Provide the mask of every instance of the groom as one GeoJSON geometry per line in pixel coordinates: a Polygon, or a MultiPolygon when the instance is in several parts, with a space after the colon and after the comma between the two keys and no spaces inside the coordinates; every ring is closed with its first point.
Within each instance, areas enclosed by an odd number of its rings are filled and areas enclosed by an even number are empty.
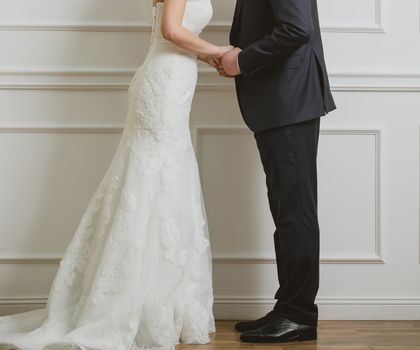
{"type": "Polygon", "coordinates": [[[279,287],[275,295],[276,302],[273,310],[258,320],[236,323],[235,328],[241,332],[240,340],[247,342],[284,342],[292,340],[312,340],[317,338],[318,310],[315,300],[319,285],[319,230],[317,212],[317,165],[316,161],[319,135],[320,117],[336,108],[330,89],[324,58],[316,0],[237,0],[229,41],[235,48],[221,58],[218,69],[220,75],[234,77],[239,105],[245,122],[253,132],[266,176],[269,203],[275,226],[274,239],[279,287]]]}

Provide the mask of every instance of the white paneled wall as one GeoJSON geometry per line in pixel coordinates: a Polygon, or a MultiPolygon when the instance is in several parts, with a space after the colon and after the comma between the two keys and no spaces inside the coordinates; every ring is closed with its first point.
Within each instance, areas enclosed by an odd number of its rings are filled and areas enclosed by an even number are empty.
{"type": "MultiPolygon", "coordinates": [[[[150,38],[151,0],[72,0],[0,0],[0,314],[44,306],[59,260],[71,239],[85,207],[108,166],[120,137],[127,107],[127,84],[146,54],[150,38]]],[[[420,0],[319,0],[325,52],[338,110],[322,119],[319,149],[319,202],[321,237],[321,280],[318,298],[321,319],[420,319],[419,169],[420,151],[420,0]]],[[[191,130],[198,157],[210,227],[214,262],[215,309],[217,318],[248,318],[260,315],[271,307],[277,284],[272,240],[273,226],[268,208],[263,174],[254,140],[242,121],[231,80],[221,78],[201,64],[197,92],[191,113],[191,130]]],[[[226,43],[235,0],[213,0],[214,18],[203,37],[218,43],[226,43]]]]}

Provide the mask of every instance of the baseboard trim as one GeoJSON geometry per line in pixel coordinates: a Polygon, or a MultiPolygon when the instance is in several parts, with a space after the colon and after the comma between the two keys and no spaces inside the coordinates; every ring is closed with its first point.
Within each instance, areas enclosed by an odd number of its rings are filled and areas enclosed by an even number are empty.
{"type": "MultiPolygon", "coordinates": [[[[384,298],[323,298],[321,297],[316,300],[319,310],[319,320],[420,320],[420,298],[414,297],[384,298]]],[[[256,297],[215,297],[214,308],[215,317],[219,320],[240,320],[257,318],[271,310],[274,304],[274,299],[270,298],[256,297]]],[[[15,297],[3,298],[0,297],[0,316],[5,315],[28,311],[45,307],[47,301],[47,297],[33,297],[19,298],[15,297]]]]}
{"type": "MultiPolygon", "coordinates": [[[[319,310],[319,320],[420,320],[420,298],[321,298],[317,298],[316,302],[319,310]]],[[[274,305],[274,300],[267,298],[215,298],[214,311],[217,319],[226,320],[233,319],[237,320],[252,319],[260,317],[272,309],[274,305]]]]}
{"type": "Polygon", "coordinates": [[[14,297],[10,298],[4,298],[0,297],[0,316],[8,315],[32,310],[41,308],[46,307],[47,297],[36,297],[18,298],[14,297]]]}

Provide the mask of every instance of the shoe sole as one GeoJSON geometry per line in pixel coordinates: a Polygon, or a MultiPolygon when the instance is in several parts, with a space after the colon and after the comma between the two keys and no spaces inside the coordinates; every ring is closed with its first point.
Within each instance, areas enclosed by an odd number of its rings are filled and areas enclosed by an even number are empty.
{"type": "Polygon", "coordinates": [[[295,341],[308,341],[317,340],[317,331],[309,330],[296,335],[290,337],[285,339],[279,339],[252,337],[243,337],[245,338],[240,337],[240,340],[244,342],[257,343],[279,343],[295,341]]]}

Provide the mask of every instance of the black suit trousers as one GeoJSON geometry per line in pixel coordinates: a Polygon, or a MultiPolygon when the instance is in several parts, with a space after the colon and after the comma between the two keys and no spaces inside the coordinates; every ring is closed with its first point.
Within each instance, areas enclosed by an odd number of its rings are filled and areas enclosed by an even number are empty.
{"type": "Polygon", "coordinates": [[[275,225],[274,239],[279,287],[274,298],[277,299],[274,309],[276,313],[293,321],[305,324],[318,325],[318,310],[315,300],[319,285],[319,245],[320,239],[317,210],[317,154],[319,135],[320,117],[310,120],[266,130],[254,133],[265,173],[270,208],[275,225]]]}

